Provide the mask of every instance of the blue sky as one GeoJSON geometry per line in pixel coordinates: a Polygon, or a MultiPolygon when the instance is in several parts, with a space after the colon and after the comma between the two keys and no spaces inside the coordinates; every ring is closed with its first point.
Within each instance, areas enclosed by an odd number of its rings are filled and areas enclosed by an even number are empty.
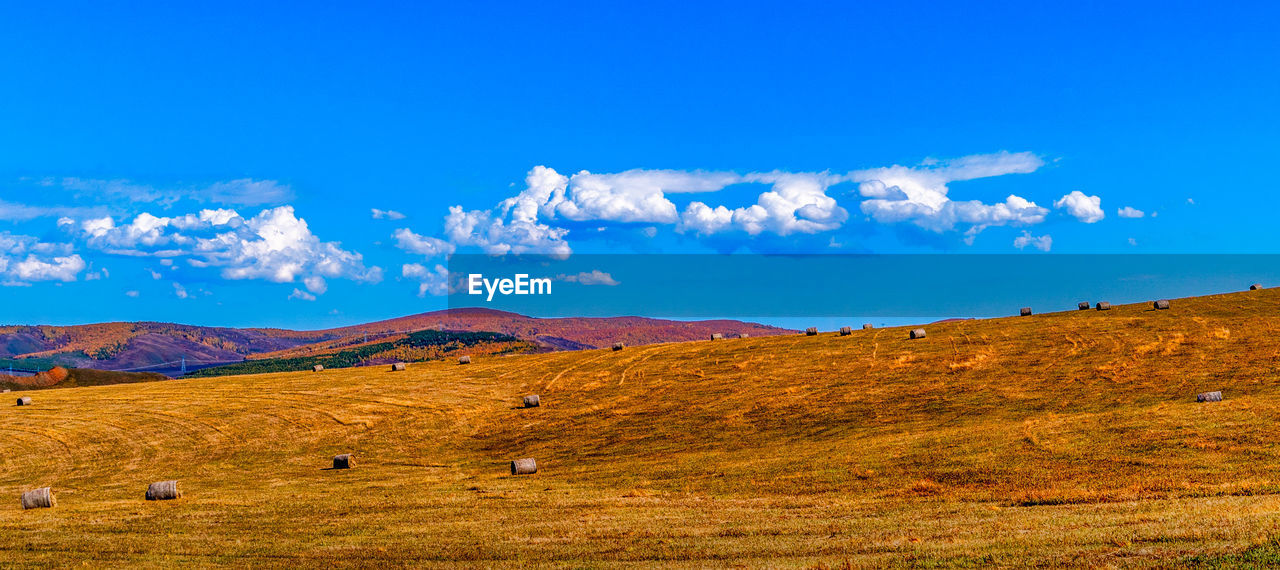
{"type": "Polygon", "coordinates": [[[1278,194],[1271,163],[1280,131],[1280,50],[1270,25],[1280,14],[1268,4],[982,5],[680,2],[627,7],[602,3],[470,6],[375,3],[220,4],[215,5],[56,3],[0,7],[0,300],[0,322],[57,324],[141,319],[244,326],[325,327],[442,308],[439,272],[446,252],[701,253],[726,252],[885,253],[1273,253],[1278,194]]]}

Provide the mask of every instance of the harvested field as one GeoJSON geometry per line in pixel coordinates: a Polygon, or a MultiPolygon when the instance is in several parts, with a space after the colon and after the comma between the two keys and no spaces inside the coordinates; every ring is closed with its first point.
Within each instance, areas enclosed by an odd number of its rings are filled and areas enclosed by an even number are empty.
{"type": "Polygon", "coordinates": [[[0,506],[0,561],[6,566],[59,566],[90,558],[101,564],[307,566],[455,565],[460,566],[787,566],[1266,565],[1280,561],[1280,382],[1280,288],[1175,301],[1175,311],[1152,311],[1150,303],[1116,305],[1109,311],[1075,311],[929,324],[927,340],[909,341],[906,327],[867,330],[855,335],[787,336],[504,357],[478,356],[470,366],[431,361],[397,373],[384,366],[343,370],[341,374],[299,372],[48,390],[36,405],[0,407],[6,450],[0,457],[0,491],[13,499],[0,506]],[[40,485],[57,493],[57,508],[22,510],[17,496],[40,485]],[[149,482],[180,480],[182,500],[146,502],[141,493],[149,482]],[[359,456],[359,469],[329,470],[329,459],[343,452],[359,456]],[[526,411],[511,395],[539,394],[556,404],[526,411]],[[509,461],[537,457],[537,474],[511,476],[509,461]],[[1222,390],[1224,401],[1198,405],[1195,394],[1222,390]]]}

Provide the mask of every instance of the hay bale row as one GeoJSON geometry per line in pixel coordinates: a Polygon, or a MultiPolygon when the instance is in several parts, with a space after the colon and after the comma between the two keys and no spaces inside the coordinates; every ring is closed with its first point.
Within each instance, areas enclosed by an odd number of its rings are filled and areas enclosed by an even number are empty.
{"type": "Polygon", "coordinates": [[[1249,289],[1252,290],[1258,290],[1262,289],[1262,285],[1258,283],[1253,283],[1255,284],[1250,285],[1249,289]]]}
{"type": "Polygon", "coordinates": [[[147,490],[145,498],[149,501],[160,500],[171,500],[181,498],[182,494],[178,487],[176,480],[169,480],[150,484],[147,490]]]}
{"type": "MultiPolygon", "coordinates": [[[[56,506],[56,498],[49,486],[25,492],[20,497],[22,509],[51,508],[56,506]]],[[[180,498],[182,494],[178,488],[176,480],[151,483],[148,487],[145,497],[146,501],[169,500],[180,498]]]]}
{"type": "MultiPolygon", "coordinates": [[[[22,509],[53,508],[56,504],[56,499],[50,487],[44,487],[22,493],[20,497],[22,509]]],[[[145,496],[146,501],[173,500],[178,499],[183,496],[176,480],[163,481],[151,483],[148,487],[145,496]]],[[[522,458],[510,462],[511,475],[524,475],[536,473],[538,469],[536,460],[532,458],[522,458]]],[[[354,467],[354,460],[352,454],[341,454],[333,457],[333,469],[349,469],[354,467]]],[[[537,395],[526,396],[526,406],[529,406],[529,399],[533,399],[533,406],[537,406],[537,395]]]]}
{"type": "Polygon", "coordinates": [[[910,331],[909,336],[910,339],[921,339],[926,337],[926,333],[925,329],[921,328],[917,328],[910,331]]]}
{"type": "Polygon", "coordinates": [[[11,390],[7,388],[0,390],[0,393],[10,393],[11,390]]]}
{"type": "Polygon", "coordinates": [[[810,327],[806,329],[805,334],[808,336],[816,336],[818,333],[818,329],[815,327],[810,327]]]}
{"type": "Polygon", "coordinates": [[[840,336],[847,336],[852,334],[852,328],[848,326],[844,326],[846,327],[842,327],[839,331],[840,336]]]}
{"type": "Polygon", "coordinates": [[[1086,301],[1082,301],[1078,303],[1078,310],[1082,311],[1089,310],[1091,307],[1090,303],[1086,301]]]}
{"type": "Polygon", "coordinates": [[[1020,316],[1024,316],[1023,317],[1032,315],[1032,309],[1029,307],[1022,307],[1020,310],[1020,316]]]}
{"type": "Polygon", "coordinates": [[[47,508],[53,508],[56,504],[56,499],[48,486],[23,493],[20,498],[22,509],[47,508]]]}
{"type": "Polygon", "coordinates": [[[397,363],[393,363],[391,369],[393,371],[405,371],[407,367],[405,363],[399,362],[397,363]]]}
{"type": "Polygon", "coordinates": [[[1096,305],[1096,310],[1101,311],[1111,310],[1111,304],[1108,302],[1098,302],[1096,305]]]}
{"type": "Polygon", "coordinates": [[[333,457],[332,464],[332,469],[349,469],[354,467],[354,460],[352,454],[341,454],[333,457]]]}
{"type": "Polygon", "coordinates": [[[866,323],[862,325],[862,329],[865,330],[870,330],[874,329],[874,325],[870,323],[866,323]]]}
{"type": "Polygon", "coordinates": [[[1197,402],[1218,402],[1222,401],[1222,395],[1221,391],[1214,391],[1198,394],[1197,397],[1197,402]]]}
{"type": "Polygon", "coordinates": [[[471,359],[470,355],[464,355],[459,358],[459,365],[462,365],[471,364],[471,359]]]}
{"type": "Polygon", "coordinates": [[[16,405],[19,406],[27,406],[32,405],[32,397],[27,396],[17,398],[16,405]]]}
{"type": "Polygon", "coordinates": [[[325,368],[321,365],[317,364],[312,367],[313,372],[322,372],[325,368]]]}
{"type": "Polygon", "coordinates": [[[523,406],[526,408],[540,407],[540,395],[528,395],[523,397],[523,406]]]}
{"type": "Polygon", "coordinates": [[[615,342],[612,346],[612,350],[615,351],[620,351],[624,349],[625,347],[624,343],[620,342],[615,342]]]}
{"type": "Polygon", "coordinates": [[[712,341],[721,340],[723,339],[723,335],[720,333],[713,333],[710,338],[712,341]]]}
{"type": "Polygon", "coordinates": [[[1170,302],[1167,300],[1158,300],[1153,302],[1154,309],[1159,310],[1168,310],[1170,307],[1170,302]]]}
{"type": "Polygon", "coordinates": [[[523,475],[536,473],[538,468],[535,459],[531,458],[527,458],[523,459],[518,459],[510,462],[511,475],[523,475]]]}
{"type": "Polygon", "coordinates": [[[738,336],[739,339],[745,339],[749,337],[749,334],[747,333],[739,333],[738,336]]]}

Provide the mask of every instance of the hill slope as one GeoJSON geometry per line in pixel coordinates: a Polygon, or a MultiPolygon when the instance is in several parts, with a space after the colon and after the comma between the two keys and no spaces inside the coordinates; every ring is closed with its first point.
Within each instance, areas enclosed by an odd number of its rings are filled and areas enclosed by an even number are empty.
{"type": "Polygon", "coordinates": [[[0,459],[0,496],[51,484],[60,498],[57,508],[21,512],[14,499],[0,522],[0,557],[9,565],[59,565],[83,559],[150,565],[196,564],[376,566],[452,562],[475,566],[633,564],[675,566],[832,566],[1218,565],[1279,562],[1280,494],[1280,290],[1175,300],[1170,311],[1152,311],[1148,305],[928,325],[928,338],[908,341],[905,329],[653,345],[637,348],[476,359],[469,367],[441,362],[411,365],[405,373],[372,368],[189,380],[44,392],[31,407],[0,407],[0,428],[9,440],[0,459]],[[187,496],[177,501],[149,504],[141,499],[148,482],[179,478],[187,496]],[[505,462],[524,456],[538,459],[538,475],[510,477],[505,462]],[[332,454],[354,452],[356,469],[326,470],[332,454]],[[1226,401],[1197,405],[1195,393],[1221,389],[1226,401]],[[521,395],[541,394],[540,408],[517,409],[521,395]]]}
{"type": "Polygon", "coordinates": [[[333,335],[311,331],[302,332],[279,329],[241,329],[221,327],[210,327],[150,322],[119,322],[68,326],[0,326],[0,359],[13,360],[17,368],[29,363],[37,367],[48,364],[114,370],[137,369],[175,361],[185,357],[189,363],[239,361],[252,354],[277,350],[332,338],[333,335]]]}
{"type": "Polygon", "coordinates": [[[424,330],[382,340],[359,344],[348,348],[319,351],[304,356],[261,358],[223,366],[204,368],[187,375],[187,377],[198,377],[310,370],[316,365],[329,369],[363,366],[375,366],[399,362],[404,363],[455,358],[460,356],[503,355],[535,352],[539,348],[535,344],[499,333],[485,332],[442,332],[434,330],[424,330]]]}
{"type": "Polygon", "coordinates": [[[67,326],[0,326],[0,365],[44,369],[54,365],[111,370],[152,370],[176,375],[184,358],[189,368],[237,362],[250,358],[303,358],[332,353],[372,342],[403,340],[408,333],[429,329],[459,332],[498,332],[539,344],[543,350],[575,350],[608,346],[619,340],[633,345],[707,338],[713,332],[759,336],[790,333],[786,329],[728,320],[687,322],[637,317],[540,319],[505,312],[482,309],[463,309],[428,313],[348,327],[313,331],[293,331],[284,329],[207,327],[153,322],[95,324],[67,326]]]}
{"type": "Polygon", "coordinates": [[[746,333],[752,336],[766,336],[794,333],[787,329],[733,320],[678,321],[641,317],[610,317],[535,318],[509,312],[475,308],[431,312],[361,325],[316,332],[337,337],[351,337],[365,332],[378,333],[427,329],[477,332],[482,331],[499,332],[559,349],[605,348],[618,341],[634,345],[707,339],[713,333],[732,335],[746,333]]]}

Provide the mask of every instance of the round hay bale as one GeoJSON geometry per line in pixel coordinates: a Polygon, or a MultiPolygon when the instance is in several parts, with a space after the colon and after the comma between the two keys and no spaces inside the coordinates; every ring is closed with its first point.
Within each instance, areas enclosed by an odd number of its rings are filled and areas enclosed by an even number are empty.
{"type": "Polygon", "coordinates": [[[7,388],[0,390],[0,393],[10,393],[11,390],[7,388]]]}
{"type": "Polygon", "coordinates": [[[1020,310],[1020,316],[1031,316],[1032,314],[1032,309],[1029,307],[1022,307],[1020,310]]]}
{"type": "Polygon", "coordinates": [[[862,325],[862,329],[865,330],[870,330],[874,329],[874,325],[870,323],[866,323],[862,325]]]}
{"type": "Polygon", "coordinates": [[[724,336],[720,333],[713,333],[710,337],[712,341],[718,340],[722,340],[724,336]]]}
{"type": "Polygon", "coordinates": [[[401,362],[397,362],[392,364],[391,371],[404,371],[407,369],[407,365],[401,362]]]}
{"type": "Polygon", "coordinates": [[[749,338],[749,334],[747,333],[739,333],[738,336],[739,339],[742,339],[749,338]]]}
{"type": "Polygon", "coordinates": [[[32,398],[24,396],[17,398],[16,406],[27,406],[32,405],[32,398]]]}
{"type": "Polygon", "coordinates": [[[612,346],[612,350],[615,351],[620,351],[624,349],[625,348],[625,344],[621,342],[615,342],[612,346]]]}
{"type": "Polygon", "coordinates": [[[23,493],[21,496],[21,504],[23,509],[46,508],[53,508],[56,504],[56,500],[49,487],[45,487],[23,493]]]}
{"type": "Polygon", "coordinates": [[[518,459],[510,462],[511,475],[518,475],[533,474],[537,472],[537,465],[535,459],[531,458],[527,458],[523,459],[518,459]]]}
{"type": "Polygon", "coordinates": [[[354,467],[354,459],[352,454],[341,454],[333,457],[332,463],[333,469],[349,469],[354,467]]]}
{"type": "Polygon", "coordinates": [[[528,395],[523,397],[523,404],[525,408],[531,408],[540,406],[540,395],[528,395]]]}
{"type": "Polygon", "coordinates": [[[1153,302],[1154,309],[1159,310],[1168,310],[1170,307],[1170,302],[1167,300],[1158,300],[1153,302]]]}
{"type": "Polygon", "coordinates": [[[920,339],[926,337],[926,333],[925,329],[921,328],[917,328],[910,331],[909,336],[910,339],[920,339]]]}
{"type": "Polygon", "coordinates": [[[1254,283],[1248,288],[1251,290],[1258,290],[1262,289],[1262,285],[1258,283],[1254,283]]]}
{"type": "Polygon", "coordinates": [[[1101,311],[1111,310],[1111,304],[1108,302],[1098,302],[1096,305],[1096,310],[1101,311]]]}
{"type": "Polygon", "coordinates": [[[468,354],[459,358],[459,365],[462,365],[471,364],[471,358],[468,354]]]}
{"type": "Polygon", "coordinates": [[[852,331],[852,327],[844,326],[846,327],[842,327],[839,331],[840,336],[846,336],[851,335],[852,331]]]}
{"type": "Polygon", "coordinates": [[[810,327],[806,329],[805,334],[808,336],[816,336],[818,333],[818,329],[815,327],[810,327]]]}
{"type": "Polygon", "coordinates": [[[320,372],[324,370],[324,366],[318,364],[313,366],[312,370],[314,371],[312,372],[320,372]]]}
{"type": "Polygon", "coordinates": [[[1089,310],[1091,307],[1090,303],[1082,301],[1078,303],[1078,310],[1084,311],[1085,310],[1089,310]]]}
{"type": "Polygon", "coordinates": [[[1222,401],[1222,395],[1221,391],[1214,391],[1198,394],[1197,397],[1197,402],[1218,402],[1222,401]]]}
{"type": "Polygon", "coordinates": [[[179,498],[183,495],[178,488],[176,479],[168,481],[158,482],[150,484],[146,493],[146,500],[150,501],[159,500],[171,500],[179,498]]]}

